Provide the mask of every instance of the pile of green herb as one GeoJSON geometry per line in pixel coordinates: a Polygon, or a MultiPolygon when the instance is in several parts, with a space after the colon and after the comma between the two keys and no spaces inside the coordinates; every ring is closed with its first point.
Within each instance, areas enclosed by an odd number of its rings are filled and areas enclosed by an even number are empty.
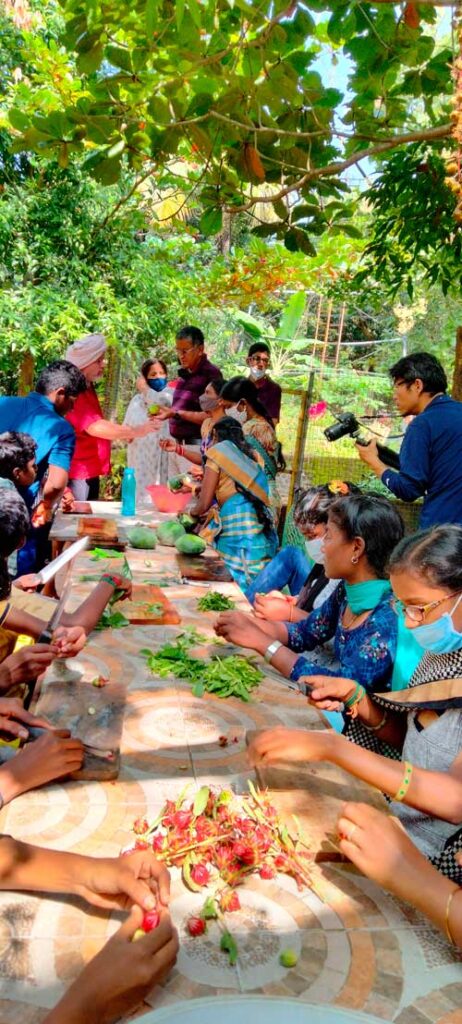
{"type": "Polygon", "coordinates": [[[197,608],[201,611],[219,611],[233,609],[235,606],[235,602],[227,596],[221,594],[220,592],[210,591],[209,593],[198,600],[197,608]]]}
{"type": "Polygon", "coordinates": [[[261,681],[263,674],[251,661],[235,655],[223,657],[214,654],[207,663],[202,659],[191,657],[189,651],[191,646],[204,641],[193,629],[180,635],[175,642],[165,644],[156,653],[146,648],[139,653],[146,657],[149,670],[154,674],[162,678],[172,675],[191,681],[193,696],[200,697],[207,692],[221,698],[233,696],[248,702],[252,691],[261,681]]]}
{"type": "Polygon", "coordinates": [[[120,611],[112,611],[107,607],[103,612],[98,623],[94,628],[98,631],[109,628],[117,629],[130,625],[129,621],[120,611]]]}
{"type": "Polygon", "coordinates": [[[106,560],[110,558],[124,558],[124,552],[119,550],[111,549],[106,549],[95,547],[89,552],[91,556],[92,561],[97,561],[106,560]]]}

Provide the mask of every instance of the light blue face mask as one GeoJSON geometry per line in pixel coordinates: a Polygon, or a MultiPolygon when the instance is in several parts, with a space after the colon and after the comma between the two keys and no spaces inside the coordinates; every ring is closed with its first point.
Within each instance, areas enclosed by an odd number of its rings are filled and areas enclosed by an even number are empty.
{"type": "Polygon", "coordinates": [[[444,614],[434,622],[420,625],[410,630],[413,637],[424,650],[436,654],[444,654],[453,652],[462,648],[462,633],[458,632],[454,627],[452,616],[462,599],[462,592],[457,599],[450,612],[444,614]]]}

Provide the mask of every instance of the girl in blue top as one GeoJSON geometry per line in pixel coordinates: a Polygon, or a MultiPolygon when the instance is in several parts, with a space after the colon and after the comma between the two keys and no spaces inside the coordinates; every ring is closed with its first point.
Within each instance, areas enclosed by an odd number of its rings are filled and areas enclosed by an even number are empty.
{"type": "Polygon", "coordinates": [[[369,691],[380,692],[390,688],[397,645],[398,621],[391,604],[391,590],[387,575],[386,566],[392,551],[404,534],[403,522],[398,512],[386,498],[365,494],[356,494],[338,499],[331,507],[323,547],[325,572],[328,577],[342,579],[337,589],[321,607],[311,613],[307,619],[297,623],[266,621],[239,612],[221,613],[215,630],[230,641],[267,655],[267,660],[285,676],[294,680],[311,675],[339,675],[355,679],[369,691]],[[334,637],[335,654],[340,664],[340,673],[310,661],[308,652],[334,637]]]}

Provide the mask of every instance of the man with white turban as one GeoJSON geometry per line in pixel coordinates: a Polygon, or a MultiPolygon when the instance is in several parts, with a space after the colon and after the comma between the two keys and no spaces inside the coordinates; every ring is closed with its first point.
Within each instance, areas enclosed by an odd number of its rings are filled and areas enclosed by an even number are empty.
{"type": "Polygon", "coordinates": [[[76,445],[69,473],[69,485],[76,500],[97,500],[99,495],[99,477],[110,473],[111,441],[118,440],[130,442],[137,438],[143,437],[156,428],[150,421],[138,427],[123,426],[104,418],[94,383],[103,376],[107,345],[104,335],[96,333],[82,337],[67,349],[65,358],[81,370],[87,382],[87,390],[78,397],[71,412],[66,417],[74,428],[76,436],[76,445]]]}

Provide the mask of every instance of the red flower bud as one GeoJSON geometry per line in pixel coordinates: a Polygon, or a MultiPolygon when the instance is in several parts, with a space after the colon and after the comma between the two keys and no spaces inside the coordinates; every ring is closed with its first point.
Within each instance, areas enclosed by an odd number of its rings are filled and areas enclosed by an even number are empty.
{"type": "Polygon", "coordinates": [[[208,869],[205,864],[195,864],[191,869],[191,878],[197,885],[202,886],[206,886],[210,879],[210,873],[208,869]]]}
{"type": "Polygon", "coordinates": [[[260,869],[259,874],[262,879],[269,880],[274,878],[276,874],[275,869],[271,865],[267,864],[263,864],[260,869]]]}
{"type": "Polygon", "coordinates": [[[159,912],[155,909],[151,910],[152,911],[145,912],[141,926],[142,930],[147,933],[155,929],[159,924],[160,920],[160,916],[159,912]]]}
{"type": "Polygon", "coordinates": [[[143,817],[135,819],[133,826],[133,832],[138,835],[141,835],[147,832],[149,828],[149,825],[147,819],[143,817]]]}
{"type": "Polygon", "coordinates": [[[150,846],[149,842],[143,839],[138,838],[135,842],[135,849],[138,850],[148,849],[151,847],[150,846]]]}
{"type": "Polygon", "coordinates": [[[240,901],[238,895],[235,891],[231,891],[223,894],[220,901],[220,909],[224,912],[233,912],[237,911],[241,909],[240,901]]]}
{"type": "Polygon", "coordinates": [[[188,920],[187,925],[188,930],[191,936],[196,937],[200,936],[205,933],[206,929],[206,923],[204,919],[200,917],[193,917],[188,920]]]}
{"type": "Polygon", "coordinates": [[[177,811],[173,816],[172,821],[173,825],[181,831],[185,830],[189,826],[191,822],[193,817],[192,812],[188,811],[177,811]]]}

